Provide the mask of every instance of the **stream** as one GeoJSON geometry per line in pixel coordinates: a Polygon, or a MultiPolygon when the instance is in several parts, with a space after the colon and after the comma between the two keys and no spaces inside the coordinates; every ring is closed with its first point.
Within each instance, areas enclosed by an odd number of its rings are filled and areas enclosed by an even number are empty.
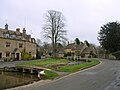
{"type": "Polygon", "coordinates": [[[28,73],[14,72],[7,72],[0,70],[0,90],[11,88],[19,86],[28,84],[39,81],[39,77],[38,79],[37,75],[32,75],[28,73]]]}

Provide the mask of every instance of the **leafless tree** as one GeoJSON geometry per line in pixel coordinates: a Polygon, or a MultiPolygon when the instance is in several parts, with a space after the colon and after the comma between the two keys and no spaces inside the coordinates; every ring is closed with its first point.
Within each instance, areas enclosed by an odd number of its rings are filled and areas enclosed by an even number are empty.
{"type": "Polygon", "coordinates": [[[43,42],[39,39],[37,39],[37,43],[40,47],[42,43],[43,42]]]}
{"type": "Polygon", "coordinates": [[[44,37],[45,37],[51,40],[52,44],[52,53],[54,57],[56,57],[57,43],[60,42],[64,42],[62,41],[66,40],[65,34],[66,36],[66,30],[64,29],[65,27],[65,19],[62,13],[58,11],[52,10],[48,10],[50,11],[47,11],[45,18],[45,25],[43,27],[44,33],[44,37]]]}

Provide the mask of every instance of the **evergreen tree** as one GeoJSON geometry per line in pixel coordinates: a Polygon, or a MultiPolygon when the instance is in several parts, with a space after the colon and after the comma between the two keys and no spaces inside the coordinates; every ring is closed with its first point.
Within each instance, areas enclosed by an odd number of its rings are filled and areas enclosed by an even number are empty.
{"type": "Polygon", "coordinates": [[[102,47],[103,48],[111,52],[115,52],[120,50],[120,23],[116,21],[117,22],[110,22],[105,25],[102,26],[100,31],[99,34],[98,39],[102,47]]]}
{"type": "Polygon", "coordinates": [[[75,43],[78,45],[80,45],[80,41],[77,37],[75,40],[75,43]]]}

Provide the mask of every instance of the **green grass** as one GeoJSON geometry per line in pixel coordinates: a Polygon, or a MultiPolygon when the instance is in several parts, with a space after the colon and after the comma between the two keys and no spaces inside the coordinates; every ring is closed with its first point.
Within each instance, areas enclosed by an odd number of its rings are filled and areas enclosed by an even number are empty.
{"type": "MultiPolygon", "coordinates": [[[[56,70],[55,68],[60,66],[59,65],[63,64],[62,67],[56,69],[59,71],[64,72],[75,72],[80,70],[83,69],[91,67],[100,63],[98,60],[93,60],[90,62],[86,62],[82,64],[76,65],[67,65],[69,61],[65,59],[58,59],[48,58],[50,59],[42,60],[35,60],[30,62],[26,62],[19,64],[15,65],[19,67],[20,65],[20,67],[23,66],[23,67],[26,66],[32,66],[43,67],[50,68],[56,70]],[[52,67],[53,66],[55,67],[52,67]]],[[[58,76],[60,76],[56,73],[51,71],[45,70],[46,76],[43,78],[44,80],[49,79],[53,79],[58,76]]]]}
{"type": "Polygon", "coordinates": [[[51,79],[52,80],[57,77],[60,76],[56,73],[51,71],[45,70],[45,72],[46,76],[42,79],[44,80],[51,79]]]}
{"type": "Polygon", "coordinates": [[[87,62],[82,64],[76,65],[71,65],[62,67],[58,69],[58,71],[65,72],[76,72],[80,70],[88,68],[96,65],[100,63],[99,60],[92,60],[91,62],[87,62]]]}
{"type": "MultiPolygon", "coordinates": [[[[50,68],[50,66],[54,65],[63,64],[67,64],[69,61],[65,59],[58,59],[48,58],[50,59],[42,60],[35,60],[30,62],[26,62],[19,64],[15,65],[18,67],[22,67],[27,66],[25,67],[29,66],[33,66],[42,67],[50,68]]],[[[45,70],[45,72],[46,76],[42,78],[45,80],[48,79],[53,79],[58,76],[60,76],[56,73],[51,71],[45,70]]]]}
{"type": "Polygon", "coordinates": [[[35,60],[30,62],[26,62],[19,64],[15,65],[18,66],[34,66],[43,67],[50,68],[50,66],[60,64],[67,64],[69,61],[65,59],[58,59],[48,58],[50,59],[42,60],[35,60]]]}

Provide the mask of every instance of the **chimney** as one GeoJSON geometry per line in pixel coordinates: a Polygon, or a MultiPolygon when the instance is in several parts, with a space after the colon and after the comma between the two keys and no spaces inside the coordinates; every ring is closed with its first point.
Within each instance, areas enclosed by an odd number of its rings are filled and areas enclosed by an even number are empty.
{"type": "Polygon", "coordinates": [[[23,34],[26,34],[26,31],[24,27],[23,30],[23,34]]]}
{"type": "Polygon", "coordinates": [[[20,32],[20,28],[16,28],[16,32],[20,32]]]}
{"type": "Polygon", "coordinates": [[[5,29],[8,30],[8,24],[6,22],[5,29]]]}
{"type": "Polygon", "coordinates": [[[68,44],[69,46],[69,42],[68,40],[68,44]]]}
{"type": "Polygon", "coordinates": [[[29,36],[30,39],[31,37],[31,35],[27,35],[29,36]]]}

